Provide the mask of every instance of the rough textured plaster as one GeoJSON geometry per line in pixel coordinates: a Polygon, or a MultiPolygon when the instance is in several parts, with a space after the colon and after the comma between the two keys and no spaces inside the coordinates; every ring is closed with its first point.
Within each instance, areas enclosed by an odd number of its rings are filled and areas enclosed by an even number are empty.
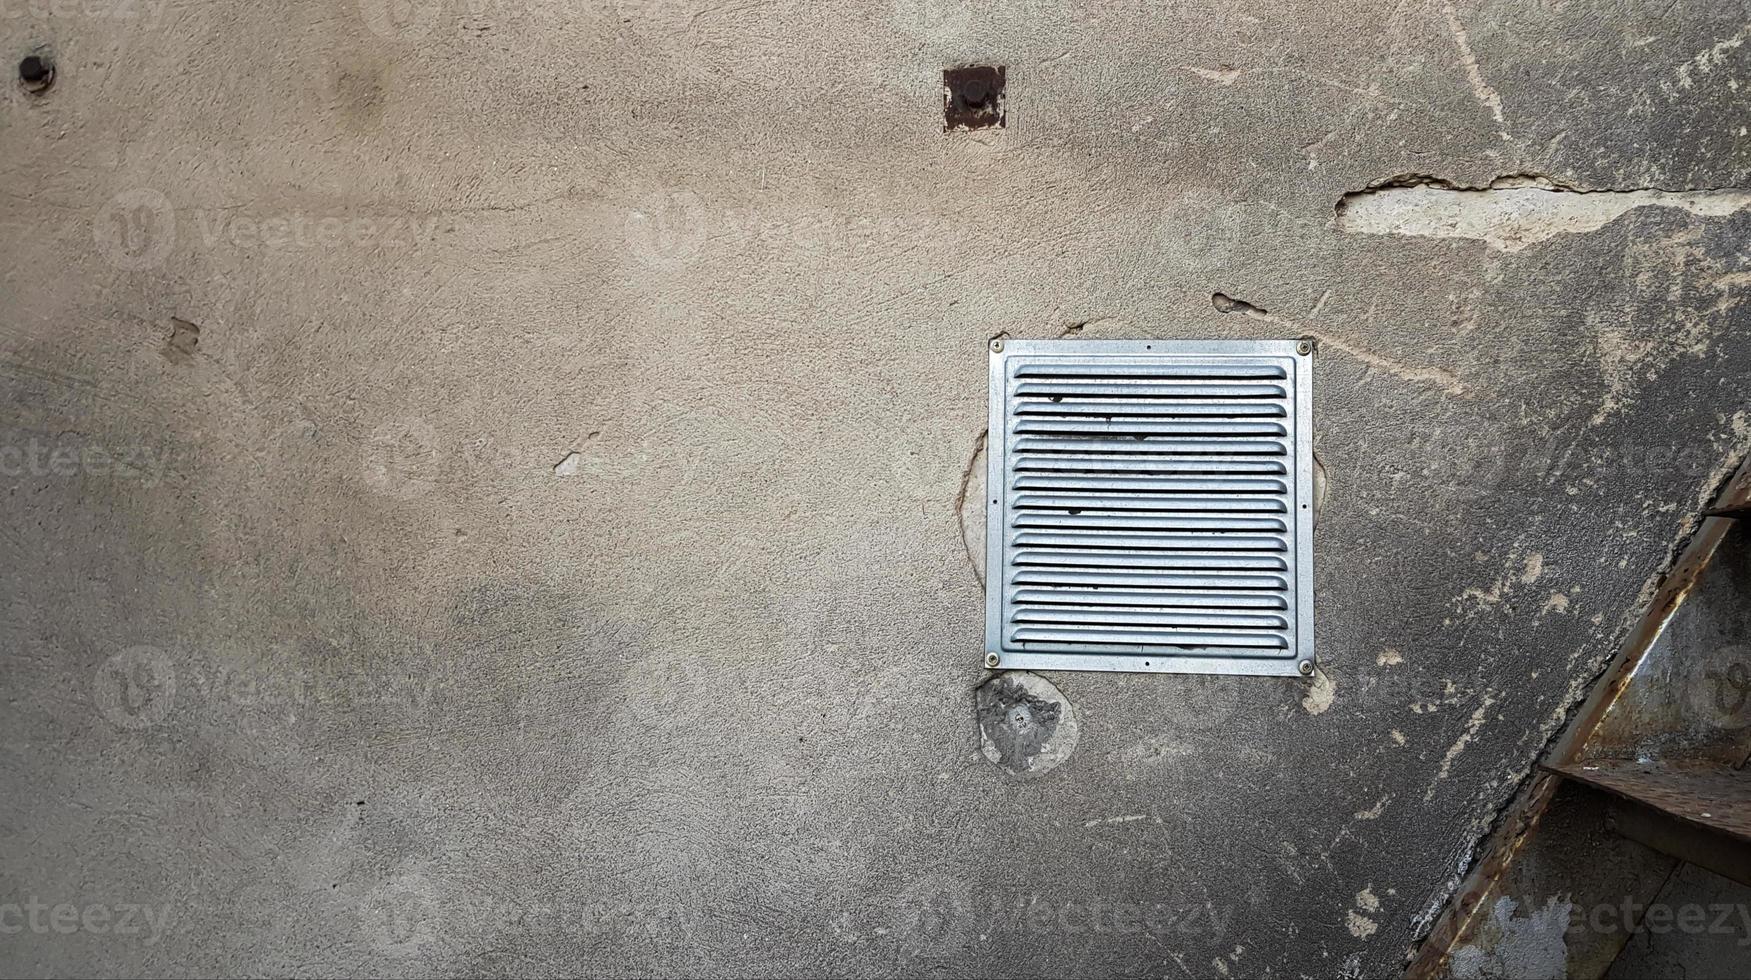
{"type": "Polygon", "coordinates": [[[8,901],[168,907],[161,936],[24,930],[0,947],[7,973],[953,974],[1377,975],[1394,971],[1562,713],[1613,646],[1726,455],[1744,452],[1750,216],[1648,208],[1508,254],[1465,240],[1343,234],[1333,223],[1342,196],[1403,173],[1437,174],[1463,187],[1530,172],[1592,189],[1734,187],[1751,167],[1743,6],[1717,3],[1056,3],[701,6],[438,1],[23,6],[0,23],[8,51],[51,44],[61,68],[46,97],[6,89],[0,343],[4,478],[0,858],[8,901]],[[1320,336],[1316,442],[1332,488],[1317,531],[1320,692],[1299,681],[1055,675],[1081,724],[1076,754],[1038,779],[1018,781],[983,758],[974,711],[984,611],[956,506],[982,428],[989,337],[1263,337],[1320,336]],[[941,68],[981,60],[1010,66],[1005,130],[941,133],[941,68]],[[1268,315],[1218,313],[1217,291],[1268,315]]]}

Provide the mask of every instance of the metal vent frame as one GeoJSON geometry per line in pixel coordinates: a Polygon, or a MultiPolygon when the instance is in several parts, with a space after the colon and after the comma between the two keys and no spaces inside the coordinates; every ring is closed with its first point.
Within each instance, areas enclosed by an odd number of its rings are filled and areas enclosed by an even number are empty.
{"type": "Polygon", "coordinates": [[[1303,676],[1313,671],[1313,561],[1312,344],[1307,341],[1111,341],[999,339],[991,343],[987,485],[986,666],[1000,669],[1081,670],[1279,676],[1303,676]],[[1016,370],[1028,364],[1074,367],[1283,367],[1288,409],[1281,421],[1290,431],[1281,437],[1287,447],[1283,520],[1285,576],[1285,646],[1279,653],[1239,652],[1235,646],[1087,643],[1088,650],[1069,642],[1011,641],[1007,631],[1016,590],[1012,553],[1016,549],[1007,509],[1014,494],[1009,464],[1016,435],[1011,414],[1016,370]]]}

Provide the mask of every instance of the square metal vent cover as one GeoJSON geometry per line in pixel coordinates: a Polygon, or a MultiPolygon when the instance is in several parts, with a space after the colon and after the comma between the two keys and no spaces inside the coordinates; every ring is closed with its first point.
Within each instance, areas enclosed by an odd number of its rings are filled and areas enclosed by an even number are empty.
{"type": "Polygon", "coordinates": [[[1312,664],[1312,557],[1311,346],[1294,341],[998,341],[992,342],[987,497],[987,665],[1004,668],[1297,675],[1312,664]]]}

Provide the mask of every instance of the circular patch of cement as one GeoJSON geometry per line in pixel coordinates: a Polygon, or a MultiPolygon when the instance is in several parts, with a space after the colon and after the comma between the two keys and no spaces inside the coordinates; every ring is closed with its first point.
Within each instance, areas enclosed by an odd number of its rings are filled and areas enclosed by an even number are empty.
{"type": "Polygon", "coordinates": [[[975,709],[981,735],[981,750],[988,761],[1021,778],[1038,777],[1063,763],[1075,751],[1080,728],[1069,700],[1051,683],[1038,675],[1022,671],[1007,671],[982,684],[975,693],[975,709]]]}

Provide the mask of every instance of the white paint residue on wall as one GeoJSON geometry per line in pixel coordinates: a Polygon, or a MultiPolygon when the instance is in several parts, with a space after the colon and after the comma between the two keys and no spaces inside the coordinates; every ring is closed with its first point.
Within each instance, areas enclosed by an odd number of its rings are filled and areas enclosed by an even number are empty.
{"type": "Polygon", "coordinates": [[[1313,683],[1302,701],[1303,708],[1311,715],[1319,715],[1329,709],[1334,701],[1337,681],[1321,667],[1317,667],[1313,683]]]}
{"type": "Polygon", "coordinates": [[[1488,109],[1496,123],[1504,127],[1500,133],[1504,140],[1510,139],[1505,128],[1505,117],[1502,102],[1498,94],[1486,81],[1471,46],[1469,36],[1458,17],[1453,3],[1447,1],[1443,6],[1443,12],[1461,59],[1463,69],[1474,95],[1481,104],[1488,109]]]}
{"type": "MultiPolygon", "coordinates": [[[[1487,719],[1489,711],[1493,706],[1497,698],[1493,691],[1485,690],[1482,702],[1469,718],[1465,729],[1448,751],[1442,761],[1435,783],[1437,784],[1448,777],[1452,764],[1465,750],[1487,719]]],[[[1436,786],[1432,783],[1424,797],[1425,801],[1432,799],[1436,786]]]]}

